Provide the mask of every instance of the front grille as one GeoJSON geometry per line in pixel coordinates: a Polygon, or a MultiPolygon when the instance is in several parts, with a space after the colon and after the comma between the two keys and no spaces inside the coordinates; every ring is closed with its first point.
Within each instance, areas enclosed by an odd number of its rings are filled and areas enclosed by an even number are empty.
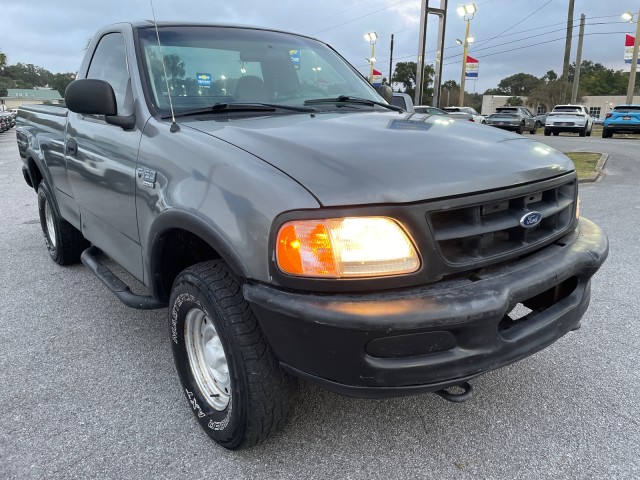
{"type": "Polygon", "coordinates": [[[516,196],[510,196],[508,191],[504,192],[504,198],[494,198],[489,202],[464,205],[452,209],[428,212],[427,216],[437,245],[442,256],[448,263],[459,266],[502,257],[547,244],[560,236],[571,226],[575,215],[576,179],[560,185],[537,190],[535,184],[527,194],[521,193],[516,196]],[[520,226],[520,220],[532,210],[542,213],[541,223],[529,229],[520,226]]]}

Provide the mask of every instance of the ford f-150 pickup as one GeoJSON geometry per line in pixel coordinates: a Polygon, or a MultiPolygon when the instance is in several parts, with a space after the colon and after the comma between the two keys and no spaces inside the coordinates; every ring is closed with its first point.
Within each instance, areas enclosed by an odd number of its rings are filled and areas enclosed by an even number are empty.
{"type": "Polygon", "coordinates": [[[470,379],[538,352],[578,326],[590,300],[591,278],[608,256],[607,237],[595,224],[579,216],[578,181],[572,162],[557,150],[508,132],[428,114],[409,113],[388,103],[390,88],[377,90],[329,46],[313,38],[273,30],[235,26],[164,23],[139,22],[111,25],[98,32],[88,47],[76,80],[67,87],[64,106],[24,106],[18,113],[18,143],[25,181],[37,194],[41,225],[49,255],[61,266],[81,261],[127,306],[143,309],[168,308],[168,336],[187,404],[204,430],[217,442],[230,450],[259,443],[287,421],[298,376],[342,394],[373,398],[431,392],[457,402],[470,397],[470,379]],[[114,271],[128,271],[148,291],[135,293],[114,271]]]}

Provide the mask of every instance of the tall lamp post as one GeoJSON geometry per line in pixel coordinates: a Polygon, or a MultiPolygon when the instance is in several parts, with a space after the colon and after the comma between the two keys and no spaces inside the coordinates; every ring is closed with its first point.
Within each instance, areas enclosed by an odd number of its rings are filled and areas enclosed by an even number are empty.
{"type": "Polygon", "coordinates": [[[364,35],[365,40],[369,42],[371,46],[371,56],[368,60],[370,65],[370,69],[369,82],[373,84],[373,75],[374,65],[376,61],[375,56],[375,44],[378,38],[377,32],[369,32],[364,35]]]}
{"type": "Polygon", "coordinates": [[[456,11],[459,15],[463,17],[466,23],[466,28],[464,40],[462,69],[460,86],[459,105],[464,106],[464,99],[465,83],[467,59],[469,40],[470,22],[473,18],[477,10],[475,3],[471,3],[458,7],[456,11]]]}
{"type": "MultiPolygon", "coordinates": [[[[638,58],[638,53],[640,41],[640,11],[639,11],[636,18],[636,31],[631,64],[629,83],[628,86],[626,102],[628,105],[633,103],[634,89],[638,58]]],[[[623,19],[628,21],[634,24],[633,15],[631,12],[627,11],[622,16],[623,19]]]]}

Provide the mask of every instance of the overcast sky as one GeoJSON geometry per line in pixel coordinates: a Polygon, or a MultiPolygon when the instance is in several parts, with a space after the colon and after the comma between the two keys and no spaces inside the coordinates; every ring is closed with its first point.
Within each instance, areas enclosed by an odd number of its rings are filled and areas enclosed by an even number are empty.
{"type": "MultiPolygon", "coordinates": [[[[365,32],[374,31],[380,35],[376,47],[377,68],[387,77],[389,71],[390,37],[395,34],[394,61],[416,61],[421,0],[278,0],[274,1],[236,0],[231,2],[203,1],[153,0],[158,20],[217,22],[256,25],[288,30],[314,36],[332,45],[362,72],[368,74],[366,58],[370,55],[369,46],[362,37],[365,32]]],[[[47,0],[2,0],[2,35],[0,39],[0,51],[7,55],[9,64],[20,62],[34,64],[56,73],[77,71],[86,42],[100,26],[121,21],[148,19],[152,17],[149,0],[65,0],[54,2],[47,0]]],[[[471,24],[471,34],[476,40],[469,53],[480,61],[480,75],[478,81],[467,81],[467,90],[480,92],[496,86],[500,79],[518,72],[530,73],[540,77],[551,68],[560,74],[562,68],[568,0],[475,0],[478,10],[471,24]]],[[[587,16],[583,58],[604,64],[609,68],[624,69],[624,33],[634,34],[636,25],[621,20],[620,15],[628,9],[637,14],[640,0],[576,0],[574,14],[576,21],[571,59],[575,60],[579,19],[581,12],[587,16]]],[[[464,21],[454,12],[457,6],[464,3],[450,0],[446,33],[443,80],[453,79],[460,82],[462,47],[457,46],[455,40],[464,36],[464,21]]],[[[427,61],[433,61],[437,24],[433,19],[429,24],[427,47],[427,61]]],[[[431,0],[431,6],[439,6],[439,0],[431,0]]]]}

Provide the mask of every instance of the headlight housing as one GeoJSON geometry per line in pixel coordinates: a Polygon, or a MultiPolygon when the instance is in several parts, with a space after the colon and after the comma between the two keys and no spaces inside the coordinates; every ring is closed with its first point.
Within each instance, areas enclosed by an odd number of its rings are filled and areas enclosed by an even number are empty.
{"type": "Polygon", "coordinates": [[[279,269],[286,274],[305,277],[328,278],[353,278],[386,276],[412,273],[420,269],[420,260],[412,241],[404,230],[395,220],[385,217],[347,217],[318,220],[302,220],[287,222],[279,230],[276,241],[276,261],[279,269]]]}

